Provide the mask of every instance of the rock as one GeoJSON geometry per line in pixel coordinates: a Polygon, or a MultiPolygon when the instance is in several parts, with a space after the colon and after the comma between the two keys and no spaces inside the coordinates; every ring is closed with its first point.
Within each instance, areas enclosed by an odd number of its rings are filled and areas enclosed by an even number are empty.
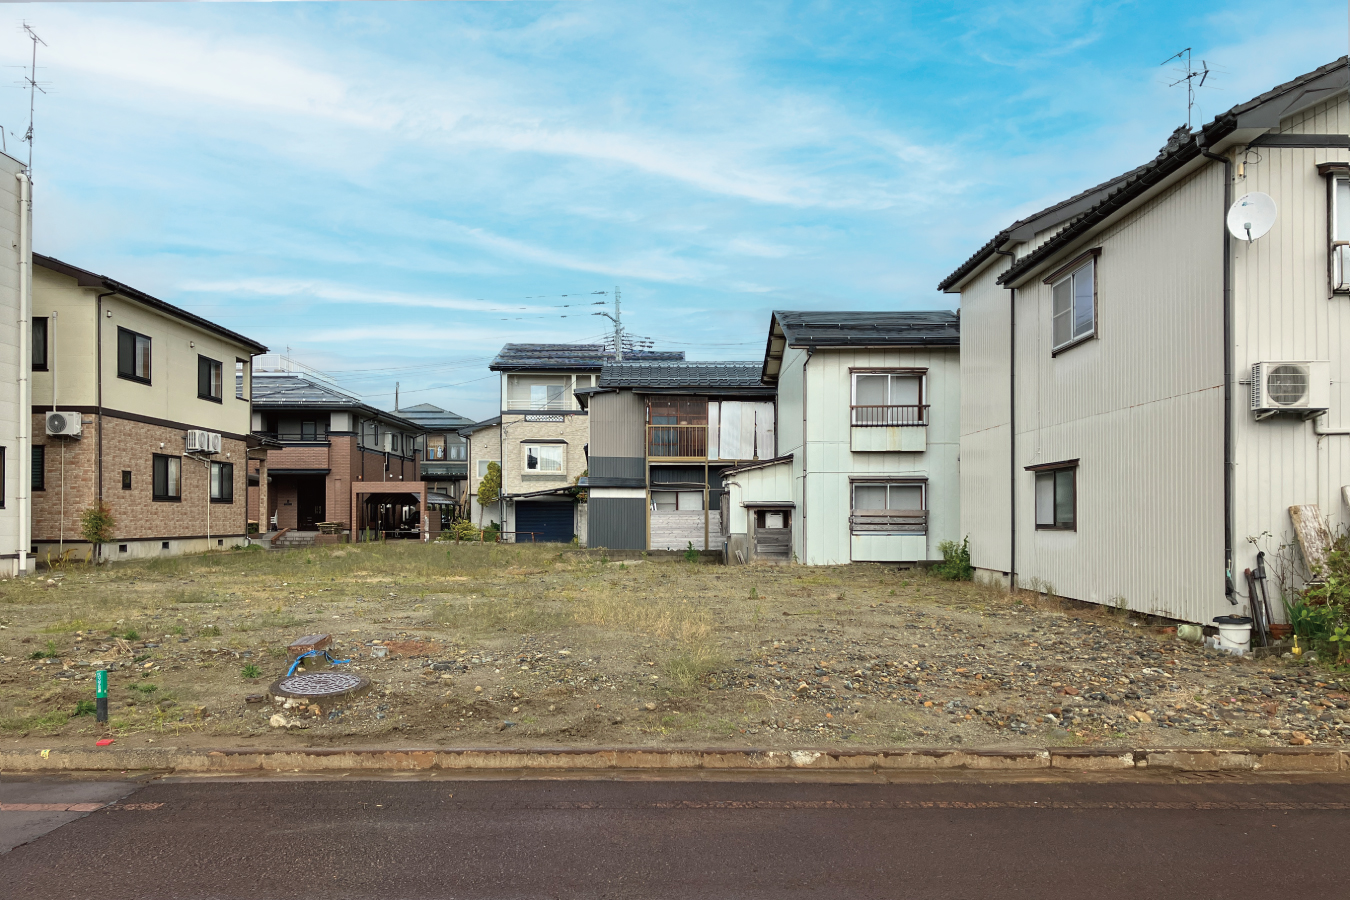
{"type": "Polygon", "coordinates": [[[810,688],[805,681],[799,683],[799,684],[796,688],[796,693],[802,693],[806,692],[810,688]]]}
{"type": "Polygon", "coordinates": [[[518,706],[513,706],[511,710],[512,713],[519,713],[520,709],[518,706]]]}
{"type": "Polygon", "coordinates": [[[480,685],[476,685],[473,689],[473,693],[482,693],[483,689],[480,685]]]}
{"type": "Polygon", "coordinates": [[[1154,721],[1148,713],[1142,711],[1138,711],[1134,714],[1138,722],[1145,723],[1151,723],[1154,721]]]}
{"type": "Polygon", "coordinates": [[[272,716],[269,721],[270,726],[276,728],[284,728],[289,726],[289,722],[284,715],[279,713],[272,716]]]}
{"type": "Polygon", "coordinates": [[[255,704],[264,702],[265,696],[261,694],[247,695],[244,701],[249,704],[255,704]]]}
{"type": "Polygon", "coordinates": [[[654,702],[647,702],[643,707],[648,711],[655,711],[657,707],[654,702]]]}
{"type": "Polygon", "coordinates": [[[1292,745],[1307,745],[1312,743],[1312,739],[1305,733],[1296,731],[1290,734],[1289,743],[1292,745]]]}

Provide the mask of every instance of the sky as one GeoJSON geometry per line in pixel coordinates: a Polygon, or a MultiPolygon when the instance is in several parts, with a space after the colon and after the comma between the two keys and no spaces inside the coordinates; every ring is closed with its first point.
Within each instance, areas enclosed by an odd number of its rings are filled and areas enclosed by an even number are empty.
{"type": "Polygon", "coordinates": [[[1346,2],[1026,2],[569,2],[34,3],[5,5],[0,54],[14,84],[0,94],[0,121],[9,153],[27,159],[28,93],[20,85],[32,48],[20,26],[27,21],[41,37],[32,152],[35,250],[135,286],[288,354],[378,407],[428,402],[479,420],[495,414],[499,387],[486,365],[504,342],[594,342],[611,326],[595,313],[620,290],[627,332],[694,359],[761,359],[772,309],[903,310],[956,307],[957,297],[936,292],[937,283],[1005,224],[1151,159],[1186,116],[1186,96],[1167,57],[1188,46],[1212,71],[1196,97],[1195,126],[1262,91],[1347,53],[1346,2]]]}

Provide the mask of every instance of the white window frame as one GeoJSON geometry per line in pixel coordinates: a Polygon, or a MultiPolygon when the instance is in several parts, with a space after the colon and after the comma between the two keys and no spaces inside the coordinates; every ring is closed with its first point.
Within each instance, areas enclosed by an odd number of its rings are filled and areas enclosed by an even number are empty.
{"type": "Polygon", "coordinates": [[[522,447],[522,457],[523,471],[527,474],[565,476],[567,463],[567,445],[556,443],[524,443],[522,447]],[[557,469],[545,468],[546,457],[556,455],[557,469]],[[532,468],[529,463],[532,454],[539,464],[532,468]]]}
{"type": "Polygon", "coordinates": [[[1079,343],[1096,337],[1098,309],[1097,282],[1098,253],[1093,250],[1086,258],[1078,258],[1045,281],[1051,286],[1051,323],[1052,353],[1056,353],[1079,343]],[[1080,322],[1079,303],[1085,283],[1091,307],[1086,324],[1080,322]],[[1061,337],[1058,326],[1062,316],[1067,316],[1068,327],[1066,336],[1061,337]],[[1067,295],[1068,306],[1061,308],[1060,301],[1067,295]]]}
{"type": "Polygon", "coordinates": [[[653,512],[694,511],[700,512],[704,511],[705,505],[704,491],[700,490],[692,490],[668,489],[662,490],[652,489],[649,504],[653,512]],[[658,508],[657,494],[674,496],[676,505],[674,510],[658,508]]]}
{"type": "Polygon", "coordinates": [[[1350,293],[1350,209],[1342,210],[1343,202],[1350,205],[1350,174],[1337,174],[1330,177],[1330,199],[1328,217],[1331,282],[1332,293],[1350,293]],[[1340,228],[1343,211],[1347,218],[1345,229],[1340,228]]]}
{"type": "Polygon", "coordinates": [[[884,426],[907,425],[927,426],[928,422],[928,412],[927,369],[860,369],[851,372],[851,424],[855,426],[884,426]],[[880,406],[893,408],[880,411],[869,409],[866,413],[859,409],[858,394],[858,380],[867,377],[886,377],[886,402],[880,406]],[[896,384],[898,379],[915,379],[918,383],[917,404],[895,403],[896,384]],[[912,416],[902,411],[917,406],[916,415],[912,416]]]}
{"type": "Polygon", "coordinates": [[[486,477],[488,465],[498,460],[492,459],[485,459],[476,459],[476,465],[477,479],[480,480],[486,477]]]}
{"type": "Polygon", "coordinates": [[[568,398],[575,383],[572,377],[565,374],[512,373],[507,375],[506,409],[510,411],[564,411],[574,408],[568,398]],[[550,400],[547,395],[552,388],[558,389],[558,395],[555,400],[550,400]],[[536,389],[541,389],[542,396],[536,396],[536,389]]]}

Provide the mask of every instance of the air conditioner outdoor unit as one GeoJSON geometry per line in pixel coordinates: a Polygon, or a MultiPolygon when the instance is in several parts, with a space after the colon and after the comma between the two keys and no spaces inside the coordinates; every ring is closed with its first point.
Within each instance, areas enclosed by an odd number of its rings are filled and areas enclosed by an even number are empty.
{"type": "Polygon", "coordinates": [[[45,421],[46,434],[50,436],[80,437],[82,429],[82,415],[78,412],[53,411],[46,414],[45,421]]]}
{"type": "Polygon", "coordinates": [[[221,453],[221,434],[202,430],[188,430],[186,434],[186,452],[209,453],[221,453]]]}
{"type": "Polygon", "coordinates": [[[1253,364],[1251,379],[1251,409],[1261,418],[1283,411],[1297,412],[1308,416],[1325,410],[1329,407],[1330,380],[1329,361],[1267,361],[1253,364]]]}

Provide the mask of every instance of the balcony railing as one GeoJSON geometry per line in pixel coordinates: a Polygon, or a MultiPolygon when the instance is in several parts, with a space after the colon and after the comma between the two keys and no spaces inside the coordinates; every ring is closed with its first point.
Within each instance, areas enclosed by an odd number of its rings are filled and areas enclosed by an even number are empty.
{"type": "Polygon", "coordinates": [[[912,534],[927,534],[927,510],[853,510],[850,519],[851,533],[912,534]]]}
{"type": "Polygon", "coordinates": [[[707,425],[655,425],[648,427],[648,457],[685,458],[707,458],[707,425]]]}
{"type": "Polygon", "coordinates": [[[313,443],[326,444],[330,442],[327,432],[315,432],[307,433],[296,431],[279,431],[275,432],[258,432],[261,434],[284,443],[313,443]]]}
{"type": "Polygon", "coordinates": [[[925,404],[913,405],[853,405],[851,420],[853,426],[867,427],[898,426],[927,426],[929,405],[925,404]]]}

